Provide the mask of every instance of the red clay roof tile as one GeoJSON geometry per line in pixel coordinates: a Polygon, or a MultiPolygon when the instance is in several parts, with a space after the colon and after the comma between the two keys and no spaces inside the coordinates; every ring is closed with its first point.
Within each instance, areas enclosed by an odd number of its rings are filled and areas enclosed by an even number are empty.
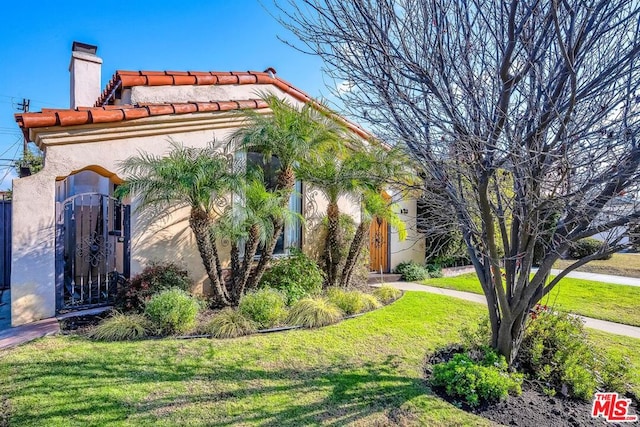
{"type": "Polygon", "coordinates": [[[259,99],[250,100],[198,103],[153,104],[142,106],[127,105],[86,108],[74,110],[64,109],[57,110],[51,109],[45,112],[36,112],[16,114],[15,118],[20,127],[25,131],[31,128],[35,128],[55,126],[71,126],[98,123],[111,123],[142,118],[146,117],[177,114],[185,114],[197,112],[216,111],[227,111],[243,109],[259,109],[268,108],[267,102],[259,99]]]}
{"type": "Polygon", "coordinates": [[[73,110],[45,110],[41,113],[30,113],[16,114],[16,119],[23,130],[28,128],[61,125],[113,122],[163,114],[181,114],[199,111],[214,111],[243,108],[267,108],[263,100],[229,101],[202,103],[184,103],[166,104],[142,107],[109,105],[118,89],[136,86],[183,85],[242,85],[246,84],[273,85],[301,102],[311,102],[320,110],[336,117],[346,125],[353,132],[366,139],[372,137],[365,130],[332,112],[305,93],[284,80],[275,76],[276,71],[271,67],[263,72],[245,72],[147,71],[130,71],[118,70],[112,78],[96,103],[96,107],[73,110]],[[90,111],[89,116],[83,111],[90,111]],[[59,117],[60,112],[66,113],[59,117]]]}

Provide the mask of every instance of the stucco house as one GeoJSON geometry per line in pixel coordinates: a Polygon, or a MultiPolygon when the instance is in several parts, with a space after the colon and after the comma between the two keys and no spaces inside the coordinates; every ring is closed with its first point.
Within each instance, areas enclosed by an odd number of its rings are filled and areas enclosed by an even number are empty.
{"type": "MultiPolygon", "coordinates": [[[[113,291],[115,272],[129,276],[138,272],[152,260],[177,260],[185,265],[203,292],[207,291],[206,277],[184,211],[171,212],[159,219],[139,215],[129,201],[122,203],[113,197],[113,191],[124,180],[119,167],[122,161],[141,152],[161,155],[168,151],[171,139],[188,146],[204,146],[211,141],[224,141],[243,121],[239,109],[252,109],[268,115],[269,109],[257,94],[270,92],[298,106],[314,101],[306,94],[278,77],[273,69],[260,72],[227,72],[117,71],[102,91],[101,84],[101,59],[96,55],[97,47],[74,42],[70,66],[70,108],[17,114],[16,119],[25,136],[42,150],[45,156],[44,168],[34,175],[14,180],[13,191],[11,296],[12,322],[14,326],[53,316],[60,310],[99,304],[113,291]]],[[[412,260],[423,262],[425,244],[414,235],[402,243],[388,226],[373,221],[370,246],[372,270],[388,271],[401,261],[412,260]]],[[[309,229],[325,211],[326,201],[319,193],[301,183],[299,189],[302,196],[291,200],[291,207],[302,213],[309,229]]],[[[309,236],[293,225],[285,230],[281,253],[291,246],[306,247],[309,236]]],[[[411,234],[415,227],[416,200],[399,200],[398,208],[411,234]]],[[[360,221],[360,205],[344,198],[340,204],[343,211],[360,221]]],[[[366,132],[345,120],[351,132],[366,138],[366,132]]]]}

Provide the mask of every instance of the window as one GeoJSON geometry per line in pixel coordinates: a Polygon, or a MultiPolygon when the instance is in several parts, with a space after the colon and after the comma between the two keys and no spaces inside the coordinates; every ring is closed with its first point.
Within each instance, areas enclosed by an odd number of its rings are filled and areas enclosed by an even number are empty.
{"type": "MultiPolygon", "coordinates": [[[[280,163],[277,157],[272,157],[266,163],[263,153],[249,152],[246,154],[247,168],[253,167],[262,169],[266,186],[270,190],[275,189],[277,181],[277,172],[280,167],[280,163]]],[[[284,232],[280,235],[274,251],[274,255],[283,255],[288,253],[288,249],[292,247],[301,248],[301,236],[302,232],[300,222],[297,218],[296,220],[285,226],[284,232]]],[[[289,209],[293,212],[300,214],[302,213],[302,182],[296,181],[294,191],[289,201],[289,209]]],[[[257,253],[261,253],[262,249],[261,247],[257,253]]]]}

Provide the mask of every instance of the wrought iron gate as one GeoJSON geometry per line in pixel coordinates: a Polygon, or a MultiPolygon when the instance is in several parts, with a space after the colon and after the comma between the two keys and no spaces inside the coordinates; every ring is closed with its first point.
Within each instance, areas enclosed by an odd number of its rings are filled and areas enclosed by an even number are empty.
{"type": "Polygon", "coordinates": [[[113,302],[120,283],[129,276],[130,241],[130,207],[123,204],[117,199],[105,194],[95,193],[81,193],[68,198],[57,205],[56,253],[57,295],[57,311],[77,309],[109,304],[113,302]]]}

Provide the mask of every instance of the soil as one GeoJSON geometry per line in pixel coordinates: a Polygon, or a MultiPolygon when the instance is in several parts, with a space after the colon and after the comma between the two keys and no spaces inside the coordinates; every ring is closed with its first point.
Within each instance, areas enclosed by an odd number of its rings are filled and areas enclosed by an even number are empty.
{"type": "Polygon", "coordinates": [[[60,321],[60,328],[63,333],[67,332],[80,332],[86,330],[91,327],[95,326],[101,321],[112,314],[110,310],[109,311],[105,311],[99,314],[83,315],[68,317],[60,321]]]}
{"type": "MultiPolygon", "coordinates": [[[[468,412],[481,416],[501,425],[527,427],[538,427],[545,426],[552,427],[579,426],[620,426],[639,425],[635,423],[610,423],[601,418],[591,418],[592,402],[573,399],[557,395],[552,397],[545,394],[532,383],[525,381],[522,386],[522,394],[518,396],[511,396],[505,401],[493,404],[486,404],[473,408],[446,395],[443,388],[434,387],[433,391],[441,398],[468,412]]],[[[429,357],[427,361],[426,375],[428,380],[431,374],[430,365],[450,360],[455,355],[463,350],[457,346],[450,346],[429,357]]],[[[627,394],[624,398],[630,398],[632,403],[628,414],[639,414],[637,397],[627,394]]]]}

